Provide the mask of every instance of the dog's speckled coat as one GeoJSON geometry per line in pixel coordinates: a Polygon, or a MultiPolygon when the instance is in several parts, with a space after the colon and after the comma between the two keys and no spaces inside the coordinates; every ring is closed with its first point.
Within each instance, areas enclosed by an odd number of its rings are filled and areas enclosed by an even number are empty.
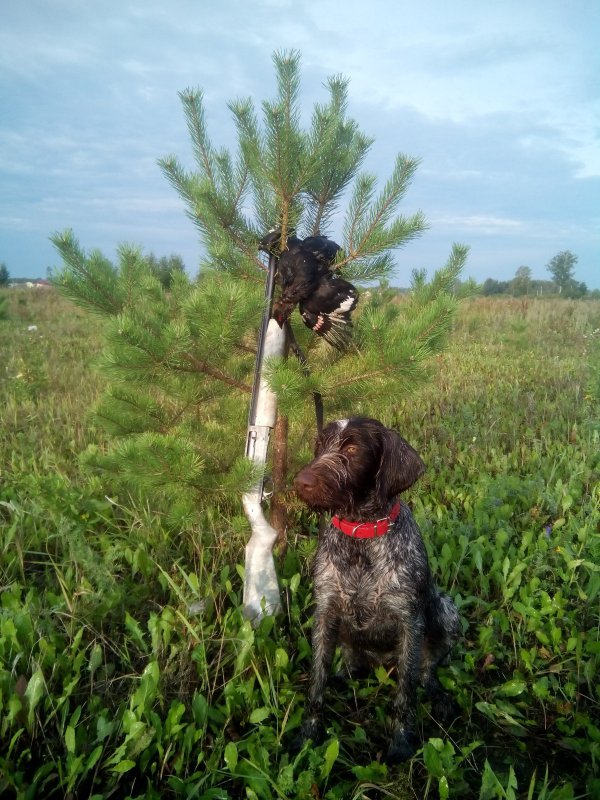
{"type": "MultiPolygon", "coordinates": [[[[354,676],[366,673],[374,664],[397,667],[398,687],[393,706],[394,731],[387,755],[388,762],[404,761],[415,752],[416,689],[420,680],[432,702],[432,715],[445,722],[456,712],[453,699],[443,691],[436,674],[437,665],[448,655],[459,634],[459,616],[452,600],[435,587],[421,534],[408,507],[402,503],[399,515],[385,535],[369,539],[353,539],[330,524],[321,535],[313,567],[315,610],[313,634],[313,661],[307,706],[300,737],[319,741],[323,734],[322,711],[324,690],[336,646],[341,645],[347,667],[354,676]]],[[[396,432],[371,419],[359,417],[329,423],[317,440],[314,460],[299,472],[294,481],[297,493],[310,506],[356,522],[374,521],[388,516],[397,496],[421,477],[425,466],[414,449],[396,432]]]]}

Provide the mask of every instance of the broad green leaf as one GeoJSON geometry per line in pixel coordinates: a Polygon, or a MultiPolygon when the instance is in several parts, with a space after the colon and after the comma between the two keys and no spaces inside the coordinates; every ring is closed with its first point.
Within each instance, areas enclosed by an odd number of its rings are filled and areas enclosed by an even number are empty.
{"type": "Polygon", "coordinates": [[[90,754],[87,760],[85,770],[88,771],[95,765],[101,756],[103,751],[103,745],[98,745],[90,754]]]}
{"type": "Polygon", "coordinates": [[[34,710],[46,692],[46,686],[44,676],[42,670],[38,668],[33,674],[29,680],[24,694],[27,699],[29,708],[28,715],[28,721],[30,727],[33,724],[34,710]]]}
{"type": "Polygon", "coordinates": [[[498,779],[487,760],[486,759],[484,766],[480,790],[479,800],[496,800],[499,798],[505,798],[505,793],[498,779]]]}
{"type": "Polygon", "coordinates": [[[280,669],[284,670],[288,667],[289,663],[289,658],[287,652],[282,648],[277,648],[275,654],[275,666],[280,669]]]}
{"type": "Polygon", "coordinates": [[[132,769],[135,765],[135,761],[131,760],[123,760],[114,767],[112,771],[116,773],[124,773],[132,769]]]}
{"type": "Polygon", "coordinates": [[[440,798],[440,800],[448,800],[449,796],[450,796],[449,791],[449,785],[447,777],[445,775],[440,778],[438,782],[438,786],[440,798]]]}
{"type": "Polygon", "coordinates": [[[514,697],[520,695],[527,689],[527,685],[525,681],[518,679],[512,679],[503,684],[496,690],[496,694],[502,697],[514,697]]]}
{"type": "Polygon", "coordinates": [[[107,738],[112,733],[115,726],[115,722],[107,719],[103,716],[99,716],[96,721],[96,736],[97,740],[101,741],[107,738]]]}
{"type": "Polygon", "coordinates": [[[192,702],[192,710],[196,724],[201,728],[206,722],[208,714],[208,704],[206,699],[201,693],[195,693],[192,702]]]}
{"type": "Polygon", "coordinates": [[[339,742],[337,739],[333,739],[328,746],[325,753],[324,763],[321,770],[321,777],[323,778],[329,775],[333,766],[339,755],[339,742]]]}
{"type": "Polygon", "coordinates": [[[388,769],[387,765],[375,761],[366,766],[361,766],[357,765],[352,768],[352,772],[359,781],[380,782],[386,779],[388,774],[388,769]]]}
{"type": "Polygon", "coordinates": [[[441,777],[443,773],[442,762],[439,753],[432,740],[426,742],[423,748],[423,758],[425,766],[429,774],[435,777],[441,777]]]}
{"type": "Polygon", "coordinates": [[[66,727],[65,736],[65,743],[68,753],[75,753],[75,729],[70,725],[66,727]]]}
{"type": "Polygon", "coordinates": [[[227,767],[231,773],[234,773],[238,762],[238,752],[235,743],[230,741],[226,746],[224,750],[224,760],[227,767]]]}
{"type": "Polygon", "coordinates": [[[254,709],[251,714],[249,720],[251,723],[256,724],[261,722],[265,720],[271,713],[268,708],[264,707],[259,707],[261,708],[254,709]]]}
{"type": "Polygon", "coordinates": [[[99,644],[95,644],[92,649],[89,660],[88,669],[92,675],[93,675],[97,668],[101,665],[103,657],[103,649],[99,644]]]}
{"type": "Polygon", "coordinates": [[[125,618],[125,625],[132,638],[145,653],[147,648],[144,635],[137,621],[126,611],[125,618]]]}

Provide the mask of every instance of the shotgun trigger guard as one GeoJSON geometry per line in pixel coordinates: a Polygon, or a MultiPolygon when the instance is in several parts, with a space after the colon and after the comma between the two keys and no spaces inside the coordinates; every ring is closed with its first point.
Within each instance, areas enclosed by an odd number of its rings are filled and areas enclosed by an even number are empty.
{"type": "Polygon", "coordinates": [[[272,481],[272,476],[266,474],[263,479],[262,490],[262,500],[269,500],[272,496],[274,492],[274,489],[272,481]]]}

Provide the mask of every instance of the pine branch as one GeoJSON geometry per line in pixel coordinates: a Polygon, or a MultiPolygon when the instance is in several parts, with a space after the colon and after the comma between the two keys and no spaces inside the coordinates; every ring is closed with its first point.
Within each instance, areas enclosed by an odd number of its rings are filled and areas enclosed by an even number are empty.
{"type": "Polygon", "coordinates": [[[426,284],[426,276],[424,271],[413,271],[411,304],[423,306],[433,301],[442,293],[454,294],[457,281],[465,264],[469,250],[467,246],[454,243],[449,257],[445,265],[435,272],[431,281],[426,284]]]}
{"type": "Polygon", "coordinates": [[[397,160],[393,175],[388,181],[379,197],[373,200],[375,178],[367,175],[359,176],[354,195],[349,206],[345,231],[346,256],[337,264],[339,268],[354,260],[379,254],[383,251],[396,248],[419,236],[427,227],[423,214],[419,212],[408,218],[401,217],[387,224],[391,216],[405,193],[419,162],[415,159],[400,155],[397,160]]]}
{"type": "Polygon", "coordinates": [[[57,232],[50,237],[52,242],[59,252],[65,264],[64,268],[52,277],[52,282],[59,292],[88,310],[103,316],[114,316],[122,310],[123,303],[118,286],[118,276],[114,266],[97,251],[93,251],[88,258],[70,229],[61,233],[57,232]]]}
{"type": "MultiPolygon", "coordinates": [[[[265,268],[256,251],[256,239],[252,236],[240,213],[240,205],[247,191],[249,179],[248,164],[241,158],[234,181],[229,154],[224,151],[216,155],[208,143],[201,93],[189,91],[183,98],[197,159],[203,169],[196,175],[187,174],[173,155],[159,160],[159,165],[169,181],[184,199],[188,207],[187,214],[198,227],[209,248],[214,250],[216,242],[215,232],[219,229],[253,265],[263,272],[265,268]]],[[[237,259],[229,258],[229,264],[234,263],[237,259]]],[[[252,278],[252,272],[247,277],[252,278]]]]}
{"type": "Polygon", "coordinates": [[[201,172],[209,181],[213,189],[217,188],[214,172],[214,156],[207,134],[203,101],[203,94],[201,90],[187,89],[179,93],[184,108],[193,148],[201,172]]]}
{"type": "Polygon", "coordinates": [[[309,138],[311,143],[312,159],[315,165],[315,174],[307,181],[307,191],[308,203],[307,212],[309,229],[313,235],[323,232],[324,226],[336,210],[340,198],[344,190],[357,172],[373,140],[361,134],[356,123],[352,120],[346,119],[347,93],[348,81],[339,76],[333,76],[327,81],[331,99],[327,106],[316,106],[309,138]]]}
{"type": "Polygon", "coordinates": [[[227,375],[220,370],[212,366],[205,361],[198,359],[191,353],[186,352],[181,354],[193,368],[196,371],[206,374],[206,375],[246,393],[252,393],[252,387],[227,375]]]}

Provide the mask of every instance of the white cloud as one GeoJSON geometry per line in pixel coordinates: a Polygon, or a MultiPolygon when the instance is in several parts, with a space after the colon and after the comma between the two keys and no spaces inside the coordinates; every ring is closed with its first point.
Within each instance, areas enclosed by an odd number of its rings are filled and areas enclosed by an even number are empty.
{"type": "Polygon", "coordinates": [[[12,35],[5,29],[0,35],[0,68],[8,74],[15,73],[19,76],[29,80],[43,76],[50,70],[57,68],[69,68],[78,67],[96,58],[96,49],[91,43],[83,41],[68,41],[63,44],[51,40],[48,34],[40,34],[33,32],[16,37],[12,35]]]}
{"type": "Polygon", "coordinates": [[[434,217],[431,221],[433,225],[437,225],[456,230],[469,231],[474,231],[480,233],[505,233],[509,234],[523,229],[525,226],[523,221],[515,219],[482,215],[454,215],[452,216],[442,216],[434,217]]]}

